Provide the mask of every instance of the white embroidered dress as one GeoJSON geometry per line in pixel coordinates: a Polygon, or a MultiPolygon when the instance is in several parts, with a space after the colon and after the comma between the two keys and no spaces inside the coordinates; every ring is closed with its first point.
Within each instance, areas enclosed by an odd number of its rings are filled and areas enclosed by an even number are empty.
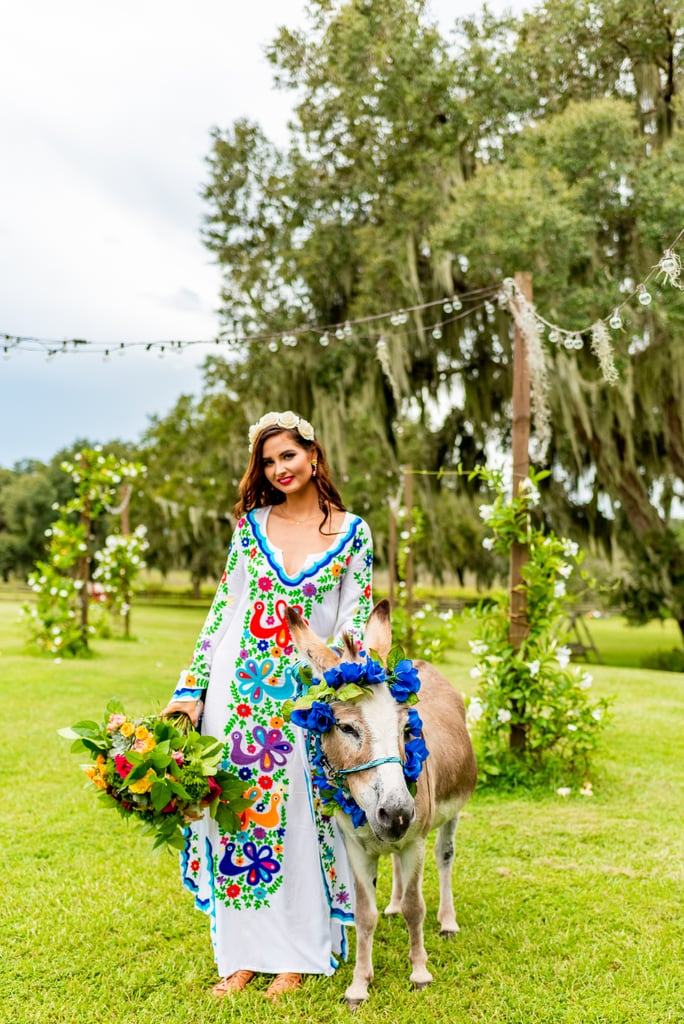
{"type": "Polygon", "coordinates": [[[204,696],[205,706],[201,729],[206,734],[225,738],[224,767],[239,774],[255,801],[243,815],[241,832],[223,835],[208,814],[188,830],[181,860],[183,883],[194,893],[197,906],[211,915],[211,934],[219,975],[226,976],[241,968],[266,973],[290,972],[332,974],[339,954],[346,955],[344,925],[353,923],[353,880],[336,820],[324,816],[312,797],[302,731],[282,721],[282,703],[296,692],[293,667],[298,661],[284,616],[287,605],[296,607],[321,639],[338,638],[343,631],[360,634],[370,610],[373,554],[370,533],[364,521],[349,513],[326,551],[310,555],[296,576],[290,578],[283,568],[281,552],[268,542],[268,507],[252,511],[238,522],[228,553],[226,568],[197,643],[191,670],[174,693],[174,699],[204,696]]]}

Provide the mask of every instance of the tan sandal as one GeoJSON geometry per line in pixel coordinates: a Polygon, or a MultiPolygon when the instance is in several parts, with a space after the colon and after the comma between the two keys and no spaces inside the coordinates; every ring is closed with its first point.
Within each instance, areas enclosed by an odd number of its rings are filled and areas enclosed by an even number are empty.
{"type": "Polygon", "coordinates": [[[248,970],[238,970],[231,975],[223,979],[212,988],[211,993],[214,996],[219,997],[240,992],[244,990],[247,985],[255,976],[255,972],[248,970]]]}
{"type": "Polygon", "coordinates": [[[295,973],[281,973],[276,976],[267,989],[265,993],[266,997],[272,1000],[276,1000],[281,996],[286,993],[300,988],[302,984],[302,978],[301,974],[295,973]]]}

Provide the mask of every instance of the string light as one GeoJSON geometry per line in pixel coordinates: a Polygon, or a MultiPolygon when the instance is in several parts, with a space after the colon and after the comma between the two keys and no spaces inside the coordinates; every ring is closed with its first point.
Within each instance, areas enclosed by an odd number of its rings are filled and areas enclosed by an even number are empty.
{"type": "MultiPolygon", "coordinates": [[[[388,311],[324,326],[302,326],[285,333],[262,332],[241,336],[237,330],[233,332],[222,330],[215,338],[177,341],[118,342],[117,352],[144,348],[145,352],[165,350],[176,352],[193,346],[224,345],[231,347],[242,346],[265,345],[272,352],[278,352],[281,346],[295,348],[302,338],[318,334],[319,344],[324,348],[330,346],[332,337],[341,342],[352,338],[356,329],[377,324],[381,327],[388,322],[393,326],[406,328],[411,313],[425,313],[439,306],[444,307],[446,300],[440,299],[429,302],[418,304],[409,308],[388,311]]],[[[50,351],[54,345],[60,345],[64,352],[81,351],[104,353],[106,349],[111,350],[114,344],[87,341],[83,339],[64,339],[59,342],[37,337],[5,334],[5,346],[29,351],[50,351]]],[[[452,311],[464,309],[468,315],[479,309],[483,298],[496,297],[498,288],[492,287],[474,289],[462,296],[462,300],[455,297],[448,300],[452,311]],[[470,304],[466,310],[464,303],[470,304]]],[[[441,328],[459,317],[454,317],[429,324],[426,329],[431,330],[436,326],[441,328]]],[[[408,333],[417,333],[409,328],[408,333]]]]}
{"type": "MultiPolygon", "coordinates": [[[[483,311],[489,319],[495,314],[494,299],[503,308],[510,308],[512,297],[517,291],[511,279],[507,279],[502,285],[478,289],[406,308],[401,308],[326,326],[300,326],[284,334],[265,332],[243,335],[236,321],[232,332],[224,327],[215,338],[179,341],[95,342],[80,338],[54,340],[4,333],[3,338],[3,359],[9,359],[13,351],[39,351],[45,353],[47,361],[52,361],[57,354],[68,355],[77,352],[99,353],[108,362],[113,348],[120,357],[133,349],[156,350],[161,359],[168,350],[179,355],[189,347],[210,345],[236,347],[263,345],[272,353],[277,353],[281,347],[296,348],[300,339],[318,335],[318,342],[322,348],[327,348],[333,338],[341,342],[351,340],[355,329],[378,324],[380,329],[375,337],[369,336],[368,340],[373,342],[382,337],[383,324],[404,329],[404,333],[419,336],[426,330],[437,342],[443,337],[445,327],[457,320],[483,311]],[[418,315],[415,326],[406,328],[412,314],[426,314],[439,306],[442,317],[426,325],[418,315]]],[[[652,294],[646,287],[651,278],[662,278],[665,284],[684,290],[684,285],[681,281],[682,261],[675,248],[684,235],[684,227],[663,252],[658,262],[628,296],[605,317],[579,330],[568,330],[546,320],[532,307],[541,337],[542,329],[548,333],[548,341],[555,346],[562,346],[570,351],[583,349],[585,337],[595,337],[596,323],[607,324],[613,331],[624,328],[624,309],[635,299],[644,308],[652,303],[652,294]]],[[[604,367],[612,367],[612,361],[605,356],[611,340],[600,333],[604,367]]]]}

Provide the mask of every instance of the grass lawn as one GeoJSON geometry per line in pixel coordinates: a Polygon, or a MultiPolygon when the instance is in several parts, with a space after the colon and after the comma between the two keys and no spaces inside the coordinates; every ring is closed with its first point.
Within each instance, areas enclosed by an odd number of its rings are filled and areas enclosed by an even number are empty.
{"type": "MultiPolygon", "coordinates": [[[[495,797],[475,793],[460,826],[454,877],[460,933],[450,944],[439,938],[436,923],[437,881],[431,862],[426,875],[426,938],[434,984],[422,993],[409,990],[406,933],[401,919],[381,920],[376,935],[376,977],[369,1002],[355,1015],[358,1021],[420,1024],[438,1022],[485,1024],[680,1024],[684,1019],[684,831],[682,827],[684,780],[684,679],[679,674],[600,665],[592,669],[598,691],[616,695],[615,715],[593,777],[594,797],[495,797]]],[[[110,811],[100,810],[92,792],[83,786],[75,758],[55,730],[84,717],[100,717],[109,696],[117,695],[134,714],[162,707],[190,653],[204,613],[197,609],[136,607],[133,622],[138,642],[98,641],[92,660],[60,662],[24,654],[15,601],[0,602],[3,711],[0,748],[0,830],[3,868],[0,979],[0,1021],[15,1024],[209,1024],[213,1022],[336,1022],[349,1015],[341,1000],[352,973],[347,962],[332,979],[307,978],[303,989],[273,1007],[263,999],[264,978],[236,999],[215,1002],[207,993],[215,978],[207,921],[180,886],[175,856],[149,853],[149,842],[110,811]]],[[[472,660],[463,648],[450,656],[445,671],[461,689],[469,689],[472,660]]],[[[610,643],[626,649],[628,636],[613,619],[610,643]]],[[[388,863],[378,880],[381,906],[389,896],[388,863]]]]}

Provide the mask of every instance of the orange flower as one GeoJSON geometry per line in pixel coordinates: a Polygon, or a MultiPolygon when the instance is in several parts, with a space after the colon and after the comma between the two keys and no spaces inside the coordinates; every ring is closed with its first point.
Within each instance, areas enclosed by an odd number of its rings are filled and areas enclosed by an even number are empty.
{"type": "Polygon", "coordinates": [[[279,716],[273,716],[270,720],[270,724],[272,728],[282,728],[284,724],[283,718],[279,716]]]}
{"type": "Polygon", "coordinates": [[[334,578],[338,578],[342,571],[342,566],[338,563],[333,563],[330,568],[331,573],[334,578]]]}

